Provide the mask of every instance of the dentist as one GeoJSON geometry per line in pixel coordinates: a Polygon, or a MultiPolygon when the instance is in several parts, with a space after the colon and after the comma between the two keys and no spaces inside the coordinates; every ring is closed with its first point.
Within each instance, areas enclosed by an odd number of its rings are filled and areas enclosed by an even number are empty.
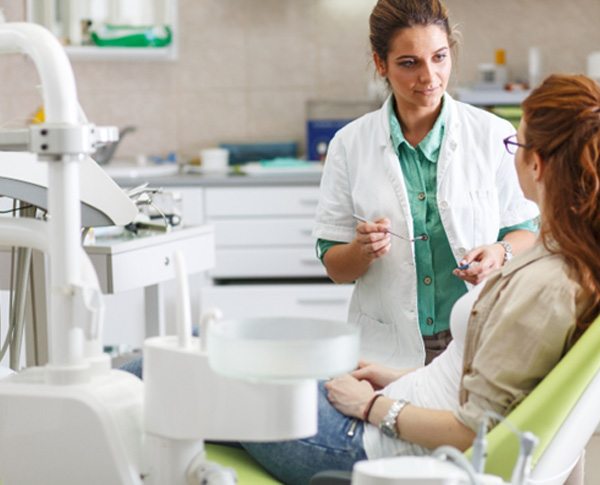
{"type": "Polygon", "coordinates": [[[439,0],[379,0],[370,15],[370,40],[376,71],[387,81],[391,94],[381,109],[363,116],[341,129],[330,143],[321,184],[320,198],[313,235],[318,238],[317,251],[331,279],[337,283],[356,282],[349,310],[349,321],[361,328],[362,358],[400,367],[415,367],[429,362],[445,349],[452,338],[449,329],[450,311],[455,301],[468,291],[468,284],[476,284],[515,255],[530,247],[535,239],[537,208],[525,199],[519,187],[512,156],[504,152],[501,141],[515,130],[509,123],[483,110],[456,101],[445,92],[452,69],[451,50],[456,44],[445,7],[439,0]]]}

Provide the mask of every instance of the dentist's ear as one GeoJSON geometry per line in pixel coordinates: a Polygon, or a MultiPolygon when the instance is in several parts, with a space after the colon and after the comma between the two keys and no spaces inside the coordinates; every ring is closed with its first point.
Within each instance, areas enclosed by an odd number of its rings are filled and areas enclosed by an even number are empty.
{"type": "Polygon", "coordinates": [[[377,71],[380,76],[385,77],[387,74],[387,69],[385,61],[380,58],[377,53],[373,52],[373,60],[377,71]]]}

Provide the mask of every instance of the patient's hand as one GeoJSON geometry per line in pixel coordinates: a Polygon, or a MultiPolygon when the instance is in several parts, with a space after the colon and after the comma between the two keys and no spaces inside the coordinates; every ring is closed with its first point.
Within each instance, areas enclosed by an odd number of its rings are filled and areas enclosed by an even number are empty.
{"type": "Polygon", "coordinates": [[[325,383],[325,387],[328,392],[327,396],[332,405],[340,412],[348,416],[362,419],[366,409],[372,398],[375,392],[373,388],[367,380],[360,381],[348,374],[335,378],[325,383]]]}
{"type": "Polygon", "coordinates": [[[358,364],[358,368],[350,374],[358,380],[366,380],[372,385],[375,390],[379,390],[403,376],[413,371],[415,369],[396,369],[384,366],[383,365],[361,360],[358,364]]]}

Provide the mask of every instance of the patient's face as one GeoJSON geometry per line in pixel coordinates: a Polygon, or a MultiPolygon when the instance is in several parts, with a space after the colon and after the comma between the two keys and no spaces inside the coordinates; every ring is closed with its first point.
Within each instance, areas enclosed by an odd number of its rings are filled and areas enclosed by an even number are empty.
{"type": "MultiPolygon", "coordinates": [[[[535,202],[537,202],[536,197],[536,193],[534,181],[534,174],[531,166],[533,162],[527,150],[521,147],[518,147],[515,157],[515,164],[520,186],[526,198],[535,202]]],[[[527,142],[525,138],[526,123],[524,119],[521,119],[517,133],[517,141],[520,143],[525,145],[527,142]]]]}

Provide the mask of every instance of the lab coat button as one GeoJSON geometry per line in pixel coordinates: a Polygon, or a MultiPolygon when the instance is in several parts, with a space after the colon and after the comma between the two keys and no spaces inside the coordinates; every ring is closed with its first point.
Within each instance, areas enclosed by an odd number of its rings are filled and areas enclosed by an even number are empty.
{"type": "Polygon", "coordinates": [[[423,192],[420,192],[417,197],[419,201],[421,201],[425,200],[426,196],[427,195],[423,192]]]}
{"type": "Polygon", "coordinates": [[[447,209],[448,207],[448,203],[445,201],[441,201],[440,204],[440,208],[443,209],[447,209]]]}
{"type": "Polygon", "coordinates": [[[455,150],[457,148],[457,144],[455,140],[451,140],[449,144],[449,148],[452,150],[455,150]]]}
{"type": "Polygon", "coordinates": [[[425,285],[430,285],[432,282],[432,278],[428,276],[424,277],[423,281],[425,285]]]}
{"type": "Polygon", "coordinates": [[[458,248],[458,254],[462,256],[463,255],[466,253],[466,249],[462,247],[458,248]]]}

